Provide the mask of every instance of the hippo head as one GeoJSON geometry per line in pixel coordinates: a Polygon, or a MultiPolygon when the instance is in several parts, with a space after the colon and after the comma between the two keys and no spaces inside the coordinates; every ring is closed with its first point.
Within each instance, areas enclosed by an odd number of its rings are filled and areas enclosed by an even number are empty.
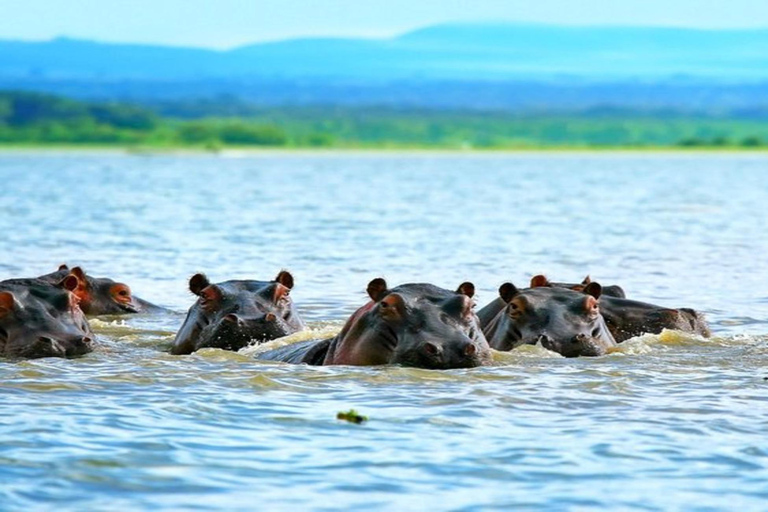
{"type": "Polygon", "coordinates": [[[92,351],[94,336],[86,319],[78,304],[80,300],[71,292],[77,285],[76,278],[69,278],[65,284],[66,288],[62,289],[41,281],[31,281],[22,285],[0,284],[0,355],[15,358],[70,357],[83,355],[92,351]]]}
{"type": "Polygon", "coordinates": [[[273,282],[242,280],[211,284],[205,274],[195,274],[189,281],[189,290],[198,296],[198,301],[189,311],[186,321],[177,335],[172,351],[178,354],[189,353],[202,347],[212,347],[230,350],[238,350],[254,342],[258,343],[282,337],[296,332],[304,327],[289,295],[295,281],[288,271],[281,271],[273,282]]]}
{"type": "Polygon", "coordinates": [[[80,299],[80,306],[84,313],[91,315],[102,315],[132,313],[140,312],[140,307],[132,295],[129,286],[123,283],[116,282],[108,278],[96,278],[86,275],[80,266],[69,269],[63,264],[58,271],[69,271],[58,284],[62,286],[65,280],[73,276],[78,279],[78,288],[72,291],[80,299]]]}
{"type": "Polygon", "coordinates": [[[520,290],[510,283],[503,284],[499,290],[500,296],[507,304],[505,312],[505,324],[495,348],[506,350],[522,344],[535,344],[539,342],[547,349],[557,352],[566,357],[587,356],[597,356],[605,354],[608,348],[616,345],[615,341],[608,330],[599,309],[600,285],[594,282],[587,285],[582,293],[563,288],[545,286],[520,290]]]}
{"type": "Polygon", "coordinates": [[[479,366],[490,361],[490,349],[478,325],[478,321],[473,309],[474,286],[470,283],[463,283],[455,293],[429,284],[405,284],[389,290],[384,279],[376,278],[369,283],[367,290],[372,302],[361,308],[352,316],[329,349],[325,364],[373,365],[384,364],[396,364],[431,369],[467,368],[479,366]]]}

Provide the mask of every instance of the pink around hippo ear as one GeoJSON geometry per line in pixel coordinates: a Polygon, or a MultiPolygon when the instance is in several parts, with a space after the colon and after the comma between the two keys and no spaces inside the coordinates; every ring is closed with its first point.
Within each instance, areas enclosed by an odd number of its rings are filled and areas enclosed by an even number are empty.
{"type": "Polygon", "coordinates": [[[189,288],[192,293],[199,296],[202,290],[209,286],[209,281],[205,274],[197,273],[190,278],[189,284],[189,288]]]}
{"type": "Polygon", "coordinates": [[[595,282],[591,282],[583,288],[583,293],[584,293],[593,297],[596,299],[599,299],[602,293],[602,287],[599,283],[595,282]]]}
{"type": "Polygon", "coordinates": [[[391,293],[383,297],[379,304],[379,311],[383,318],[387,320],[399,320],[405,310],[405,302],[402,296],[396,293],[391,293]]]}
{"type": "Polygon", "coordinates": [[[273,302],[277,302],[281,299],[289,295],[290,291],[290,288],[280,283],[275,283],[272,298],[273,302]]]}
{"type": "Polygon", "coordinates": [[[15,300],[13,294],[10,292],[0,292],[0,317],[4,316],[14,309],[15,300]]]}
{"type": "Polygon", "coordinates": [[[520,291],[511,283],[508,282],[501,285],[499,289],[499,294],[504,302],[509,303],[515,295],[516,296],[520,291]]]}
{"type": "Polygon", "coordinates": [[[549,280],[543,275],[537,275],[532,277],[530,284],[531,288],[543,287],[547,287],[551,286],[549,280]]]}
{"type": "Polygon", "coordinates": [[[386,281],[382,278],[376,278],[369,282],[367,288],[367,292],[369,296],[373,301],[377,302],[384,298],[387,293],[387,285],[386,281]]]}
{"type": "Polygon", "coordinates": [[[584,301],[584,305],[585,311],[589,314],[596,316],[599,312],[599,308],[597,299],[590,295],[588,295],[584,301]]]}
{"type": "Polygon", "coordinates": [[[285,270],[281,270],[274,280],[275,281],[288,288],[288,289],[292,289],[294,285],[294,279],[290,272],[285,270]]]}
{"type": "Polygon", "coordinates": [[[474,297],[475,291],[475,287],[473,283],[469,282],[464,282],[457,288],[456,293],[459,293],[465,295],[470,298],[474,297]]]}

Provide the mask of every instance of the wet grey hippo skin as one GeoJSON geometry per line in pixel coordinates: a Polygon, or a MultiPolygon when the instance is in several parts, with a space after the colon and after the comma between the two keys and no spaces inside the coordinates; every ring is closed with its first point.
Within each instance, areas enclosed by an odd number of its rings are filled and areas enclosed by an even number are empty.
{"type": "Polygon", "coordinates": [[[70,277],[58,287],[37,279],[19,279],[0,282],[0,356],[15,358],[70,357],[83,355],[92,351],[94,347],[94,336],[86,318],[78,304],[79,300],[72,292],[78,285],[77,278],[70,277]]]}
{"type": "MultiPolygon", "coordinates": [[[[648,333],[653,334],[658,334],[664,329],[669,329],[696,334],[706,337],[711,335],[709,328],[703,314],[689,308],[669,308],[639,301],[626,299],[623,291],[619,286],[602,287],[602,294],[600,300],[600,311],[605,320],[607,326],[615,340],[619,343],[636,336],[648,333]],[[611,288],[610,293],[606,293],[606,288],[611,288]]],[[[531,288],[545,286],[564,287],[583,292],[591,281],[589,276],[580,284],[554,283],[549,282],[543,275],[532,277],[531,288]]]]}
{"type": "Polygon", "coordinates": [[[503,284],[499,290],[500,297],[492,302],[480,311],[481,326],[492,348],[503,351],[508,351],[521,345],[541,343],[544,347],[567,357],[604,355],[616,343],[600,313],[599,301],[601,294],[601,285],[593,282],[586,286],[583,293],[564,288],[547,286],[535,288],[519,289],[510,283],[503,284]]]}
{"type": "Polygon", "coordinates": [[[204,274],[196,274],[189,280],[189,290],[199,298],[190,309],[184,322],[176,336],[171,350],[172,354],[188,354],[204,347],[238,350],[250,344],[264,342],[294,333],[305,328],[290,295],[295,281],[289,272],[281,271],[273,281],[233,280],[212,285],[204,274]]]}
{"type": "Polygon", "coordinates": [[[667,308],[643,302],[620,298],[606,297],[601,300],[601,311],[607,325],[617,342],[621,343],[633,337],[648,333],[653,334],[659,334],[664,329],[671,329],[707,337],[711,335],[709,328],[703,314],[689,308],[667,308]]]}
{"type": "Polygon", "coordinates": [[[263,359],[320,365],[377,365],[394,364],[431,369],[472,368],[490,362],[490,350],[473,309],[474,284],[463,282],[455,292],[429,284],[405,284],[389,289],[384,279],[376,278],[369,283],[367,291],[371,301],[360,308],[350,317],[338,335],[330,339],[300,343],[261,354],[256,357],[263,359]]]}
{"type": "Polygon", "coordinates": [[[144,313],[154,313],[166,310],[133,295],[129,286],[123,283],[115,281],[109,278],[98,278],[87,275],[81,267],[77,266],[70,269],[67,265],[61,265],[57,271],[37,278],[59,287],[66,277],[74,274],[79,280],[78,288],[73,291],[80,299],[80,307],[86,315],[114,315],[144,313]]]}

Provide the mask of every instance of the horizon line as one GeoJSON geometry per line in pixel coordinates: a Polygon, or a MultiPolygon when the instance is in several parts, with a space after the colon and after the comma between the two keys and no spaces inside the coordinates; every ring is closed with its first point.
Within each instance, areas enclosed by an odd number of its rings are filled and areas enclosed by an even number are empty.
{"type": "Polygon", "coordinates": [[[232,45],[220,46],[203,46],[177,43],[128,40],[108,40],[68,34],[58,34],[45,39],[29,38],[5,38],[0,35],[0,42],[13,43],[44,44],[62,40],[106,45],[155,47],[209,51],[222,53],[252,46],[312,40],[383,41],[390,41],[399,39],[415,33],[434,28],[457,26],[533,27],[573,29],[629,29],[668,30],[694,32],[723,33],[734,32],[768,32],[768,25],[761,27],[715,27],[649,24],[603,23],[575,24],[518,21],[476,20],[474,21],[449,21],[426,25],[422,25],[403,31],[385,34],[376,34],[372,33],[352,35],[321,33],[271,38],[232,45]]]}

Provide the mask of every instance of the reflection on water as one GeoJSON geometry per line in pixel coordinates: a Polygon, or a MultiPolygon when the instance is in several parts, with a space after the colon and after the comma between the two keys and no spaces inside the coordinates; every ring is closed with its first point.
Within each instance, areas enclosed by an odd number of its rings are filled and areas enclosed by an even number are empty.
{"type": "Polygon", "coordinates": [[[45,274],[64,261],[131,284],[135,294],[174,310],[154,317],[105,317],[91,322],[102,343],[98,351],[82,359],[0,362],[0,500],[9,511],[53,502],[65,509],[209,508],[244,509],[478,509],[519,507],[566,508],[762,509],[768,494],[767,408],[768,318],[765,219],[764,155],[569,155],[459,156],[355,155],[212,157],[6,154],[0,157],[0,227],[4,234],[0,278],[45,274]],[[392,284],[423,280],[451,288],[468,279],[477,284],[480,306],[494,298],[499,285],[508,279],[522,286],[535,272],[568,282],[588,274],[606,284],[620,283],[631,297],[667,305],[696,307],[709,315],[715,337],[707,340],[671,332],[632,339],[605,357],[570,360],[534,346],[495,355],[492,367],[438,372],[403,368],[306,367],[255,361],[256,346],[234,354],[213,349],[178,357],[164,353],[192,300],[185,280],[202,270],[214,281],[236,278],[270,279],[283,267],[297,277],[293,297],[313,328],[267,346],[334,335],[347,315],[365,300],[365,284],[380,274],[392,284]],[[371,419],[362,426],[337,421],[335,412],[355,408],[371,419]]]}

